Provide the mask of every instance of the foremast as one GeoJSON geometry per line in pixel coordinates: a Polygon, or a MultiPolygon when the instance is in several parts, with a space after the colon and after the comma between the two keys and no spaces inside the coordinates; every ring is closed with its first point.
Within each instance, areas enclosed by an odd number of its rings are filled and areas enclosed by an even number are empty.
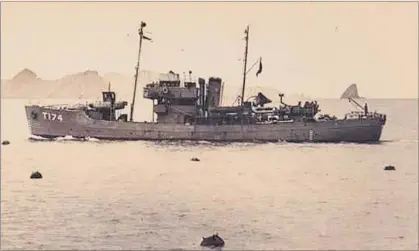
{"type": "Polygon", "coordinates": [[[139,30],[138,28],[139,38],[139,45],[137,61],[136,69],[134,86],[133,95],[130,111],[130,116],[129,120],[132,122],[133,121],[133,117],[135,104],[136,95],[138,79],[140,63],[141,56],[142,44],[143,39],[150,40],[152,40],[151,39],[145,36],[143,32],[143,30],[146,26],[146,23],[142,21],[139,30]]]}

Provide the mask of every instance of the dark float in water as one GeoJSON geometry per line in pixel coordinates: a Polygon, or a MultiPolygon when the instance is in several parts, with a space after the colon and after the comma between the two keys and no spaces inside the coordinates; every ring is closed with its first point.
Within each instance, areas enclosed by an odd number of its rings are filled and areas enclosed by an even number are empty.
{"type": "Polygon", "coordinates": [[[225,243],[223,239],[217,233],[209,237],[202,237],[201,246],[210,247],[223,247],[225,243]]]}
{"type": "Polygon", "coordinates": [[[390,165],[387,166],[383,169],[386,171],[395,171],[396,170],[394,166],[390,165]]]}
{"type": "Polygon", "coordinates": [[[30,177],[32,179],[42,179],[43,177],[41,173],[37,171],[34,172],[33,171],[30,177]]]}

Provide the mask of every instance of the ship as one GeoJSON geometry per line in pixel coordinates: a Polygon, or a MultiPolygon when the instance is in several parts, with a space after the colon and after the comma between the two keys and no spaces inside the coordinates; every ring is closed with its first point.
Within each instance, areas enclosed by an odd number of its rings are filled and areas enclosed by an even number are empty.
{"type": "Polygon", "coordinates": [[[367,103],[363,106],[353,99],[348,98],[358,109],[348,112],[342,119],[332,115],[320,114],[320,105],[315,101],[299,102],[295,105],[284,103],[284,93],[279,93],[280,102],[279,106],[272,106],[272,101],[262,93],[245,98],[246,76],[255,65],[259,65],[256,76],[262,72],[262,58],[258,59],[254,65],[248,69],[247,64],[249,33],[249,25],[245,30],[245,46],[242,89],[237,104],[226,106],[221,104],[223,88],[225,84],[220,77],[198,78],[181,79],[179,75],[171,71],[155,81],[147,83],[143,88],[143,98],[153,101],[152,121],[137,122],[133,118],[137,89],[140,60],[143,40],[152,40],[143,34],[146,22],[142,22],[138,30],[139,38],[139,45],[132,101],[130,105],[130,116],[122,111],[129,105],[127,101],[118,101],[115,93],[110,87],[102,92],[102,100],[93,103],[66,105],[26,105],[25,110],[31,135],[50,139],[69,136],[76,138],[91,138],[107,140],[146,140],[159,141],[164,140],[226,142],[296,142],[330,143],[335,142],[374,143],[379,142],[386,119],[386,114],[368,111],[367,103]]]}

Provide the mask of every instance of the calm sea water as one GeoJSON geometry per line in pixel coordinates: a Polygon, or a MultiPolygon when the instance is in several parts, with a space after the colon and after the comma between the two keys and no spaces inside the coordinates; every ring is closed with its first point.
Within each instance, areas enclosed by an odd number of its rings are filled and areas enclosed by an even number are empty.
{"type": "MultiPolygon", "coordinates": [[[[375,145],[343,144],[291,144],[287,143],[245,144],[178,143],[75,141],[33,142],[28,140],[28,130],[22,100],[1,100],[1,140],[10,140],[12,144],[1,147],[1,249],[47,249],[51,250],[68,249],[204,249],[199,246],[202,237],[218,232],[224,239],[228,250],[259,249],[418,249],[418,100],[369,100],[369,107],[386,113],[388,117],[382,136],[383,143],[375,145]],[[45,176],[42,180],[29,180],[30,172],[38,170],[45,176]],[[390,164],[397,168],[394,172],[383,171],[383,167],[390,164]],[[199,157],[201,162],[191,162],[190,157],[199,157]]],[[[324,112],[342,115],[352,107],[344,100],[319,101],[324,112]]]]}

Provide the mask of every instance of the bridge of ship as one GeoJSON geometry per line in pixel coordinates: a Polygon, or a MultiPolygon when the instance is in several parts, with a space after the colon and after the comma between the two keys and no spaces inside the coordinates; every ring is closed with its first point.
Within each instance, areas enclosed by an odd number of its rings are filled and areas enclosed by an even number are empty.
{"type": "Polygon", "coordinates": [[[153,100],[153,112],[157,114],[157,122],[164,123],[205,123],[209,124],[216,123],[255,123],[263,121],[288,120],[296,120],[304,118],[313,118],[319,110],[317,103],[312,103],[311,107],[307,101],[305,106],[297,105],[287,105],[281,102],[283,105],[278,108],[274,107],[264,107],[265,104],[271,103],[271,101],[261,93],[251,97],[241,106],[222,106],[221,103],[223,84],[221,79],[212,77],[208,79],[208,84],[203,78],[198,78],[198,81],[187,80],[181,81],[178,74],[171,74],[169,73],[166,78],[146,85],[143,90],[143,97],[149,99],[153,100]]]}

